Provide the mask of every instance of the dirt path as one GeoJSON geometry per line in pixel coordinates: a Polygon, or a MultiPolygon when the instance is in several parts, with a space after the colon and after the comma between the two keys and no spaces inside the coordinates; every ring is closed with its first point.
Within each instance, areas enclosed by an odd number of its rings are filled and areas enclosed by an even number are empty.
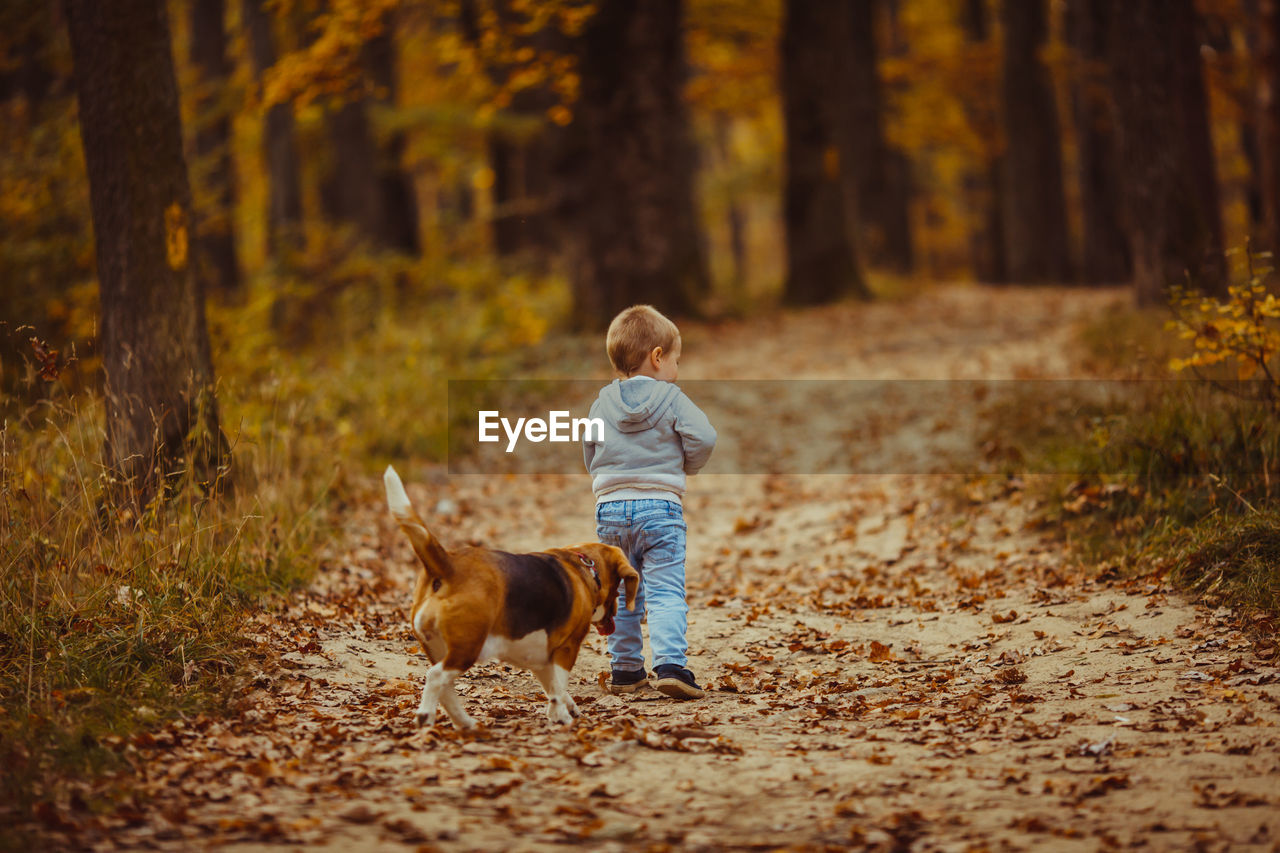
{"type": "MultiPolygon", "coordinates": [[[[535,679],[496,663],[479,667],[459,683],[464,702],[485,730],[463,739],[445,722],[430,732],[412,726],[425,663],[410,644],[406,612],[414,570],[408,546],[388,522],[375,480],[354,502],[310,593],[258,621],[262,673],[235,720],[192,720],[134,745],[140,804],[104,821],[112,844],[243,849],[292,842],[323,850],[538,850],[580,844],[595,849],[823,848],[868,844],[890,849],[1274,848],[1280,838],[1280,690],[1276,660],[1261,660],[1223,614],[1197,609],[1153,580],[1125,583],[1080,577],[1061,545],[1027,524],[1028,500],[1016,484],[964,503],[964,483],[932,476],[696,477],[688,497],[692,667],[710,691],[704,701],[679,704],[651,692],[627,699],[605,695],[596,680],[608,667],[600,637],[589,639],[570,686],[585,716],[569,731],[548,726],[535,679]]],[[[1072,322],[1118,298],[1114,293],[949,289],[910,302],[839,308],[687,333],[688,378],[1072,376],[1068,344],[1072,322]]],[[[476,540],[520,551],[594,537],[586,477],[455,477],[409,462],[400,467],[412,497],[447,543],[476,540]]]]}

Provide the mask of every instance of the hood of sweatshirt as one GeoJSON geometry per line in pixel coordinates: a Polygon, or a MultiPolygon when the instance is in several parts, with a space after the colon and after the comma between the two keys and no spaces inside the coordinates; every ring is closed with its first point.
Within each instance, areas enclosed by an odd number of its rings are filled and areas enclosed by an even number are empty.
{"type": "Polygon", "coordinates": [[[664,381],[641,379],[624,381],[615,379],[611,384],[601,389],[598,399],[599,407],[593,407],[593,414],[607,419],[622,433],[638,432],[652,427],[669,409],[680,393],[678,386],[664,381]]]}

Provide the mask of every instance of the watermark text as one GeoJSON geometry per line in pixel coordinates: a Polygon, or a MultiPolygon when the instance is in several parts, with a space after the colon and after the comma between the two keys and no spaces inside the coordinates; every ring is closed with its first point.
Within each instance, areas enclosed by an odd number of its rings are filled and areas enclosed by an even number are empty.
{"type": "Polygon", "coordinates": [[[478,412],[478,441],[491,443],[502,441],[497,429],[505,433],[507,441],[505,452],[512,454],[521,437],[533,443],[545,441],[557,442],[604,441],[604,421],[600,418],[571,418],[568,410],[555,410],[548,412],[548,419],[518,417],[514,423],[496,410],[483,410],[478,412]]]}

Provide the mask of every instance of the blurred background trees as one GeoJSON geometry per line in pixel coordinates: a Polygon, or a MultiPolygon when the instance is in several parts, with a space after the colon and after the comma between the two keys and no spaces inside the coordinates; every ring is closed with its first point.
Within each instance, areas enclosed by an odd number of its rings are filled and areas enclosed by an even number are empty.
{"type": "Polygon", "coordinates": [[[1221,213],[1201,56],[1200,26],[1192,0],[1136,0],[1112,8],[1111,75],[1121,160],[1121,179],[1134,261],[1136,291],[1140,302],[1160,302],[1166,287],[1185,275],[1209,292],[1225,294],[1221,213]],[[1164,25],[1158,29],[1152,26],[1153,17],[1164,25]]]}
{"type": "Polygon", "coordinates": [[[820,304],[846,295],[869,296],[857,251],[855,220],[858,198],[857,173],[847,141],[852,120],[851,42],[851,4],[837,0],[786,0],[781,44],[780,84],[785,134],[785,181],[783,207],[787,268],[784,292],[787,301],[797,305],[820,304]]]}
{"type": "Polygon", "coordinates": [[[1005,247],[1007,275],[1015,282],[1058,282],[1070,280],[1072,272],[1068,239],[1062,169],[1062,145],[1058,114],[1049,73],[1043,55],[1048,39],[1047,3],[1040,0],[1002,0],[1003,50],[1002,86],[1005,139],[1003,187],[1005,195],[1005,247]]]}
{"type": "Polygon", "coordinates": [[[652,302],[679,316],[694,313],[710,285],[694,206],[695,153],[684,98],[687,69],[682,33],[684,0],[599,0],[572,49],[578,93],[559,157],[560,208],[577,325],[602,329],[621,310],[637,302],[652,302]]]}
{"type": "MultiPolygon", "coordinates": [[[[1157,303],[1183,277],[1213,293],[1223,286],[1223,247],[1275,248],[1280,238],[1280,92],[1277,0],[654,0],[373,0],[166,0],[192,194],[192,264],[215,316],[214,355],[234,338],[305,343],[367,328],[378,312],[451,311],[464,299],[506,318],[511,340],[559,325],[598,329],[623,305],[646,300],[675,315],[714,315],[871,294],[902,277],[1020,283],[1134,283],[1136,299],[1157,303]]],[[[102,335],[88,178],[80,140],[66,8],[53,0],[11,0],[0,12],[0,318],[79,356],[82,378],[96,375],[102,335]]],[[[11,364],[26,335],[7,336],[2,357],[11,364]]]]}
{"type": "Polygon", "coordinates": [[[241,282],[234,228],[235,182],[231,142],[231,125],[234,106],[229,81],[231,69],[227,53],[224,0],[194,0],[190,4],[189,58],[193,73],[192,147],[194,180],[205,189],[205,203],[198,209],[195,230],[195,258],[197,274],[202,278],[206,292],[216,293],[225,298],[237,295],[241,282]]]}
{"type": "Polygon", "coordinates": [[[1111,25],[1108,0],[1069,0],[1064,13],[1063,25],[1073,64],[1070,85],[1071,118],[1074,123],[1079,191],[1080,225],[1079,278],[1084,283],[1112,283],[1128,280],[1132,274],[1129,242],[1122,219],[1121,182],[1111,105],[1108,58],[1111,25]]]}

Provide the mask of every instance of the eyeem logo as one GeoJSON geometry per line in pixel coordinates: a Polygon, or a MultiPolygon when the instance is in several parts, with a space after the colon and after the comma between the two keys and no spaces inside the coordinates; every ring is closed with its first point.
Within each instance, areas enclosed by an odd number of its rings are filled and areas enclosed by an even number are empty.
{"type": "Polygon", "coordinates": [[[536,444],[545,440],[552,442],[578,442],[584,440],[604,442],[604,423],[602,418],[570,418],[569,411],[559,410],[549,412],[547,421],[540,418],[518,418],[513,425],[509,419],[501,416],[497,410],[478,411],[478,441],[493,443],[502,440],[497,432],[499,424],[507,436],[506,453],[512,453],[522,434],[525,439],[536,444]]]}

